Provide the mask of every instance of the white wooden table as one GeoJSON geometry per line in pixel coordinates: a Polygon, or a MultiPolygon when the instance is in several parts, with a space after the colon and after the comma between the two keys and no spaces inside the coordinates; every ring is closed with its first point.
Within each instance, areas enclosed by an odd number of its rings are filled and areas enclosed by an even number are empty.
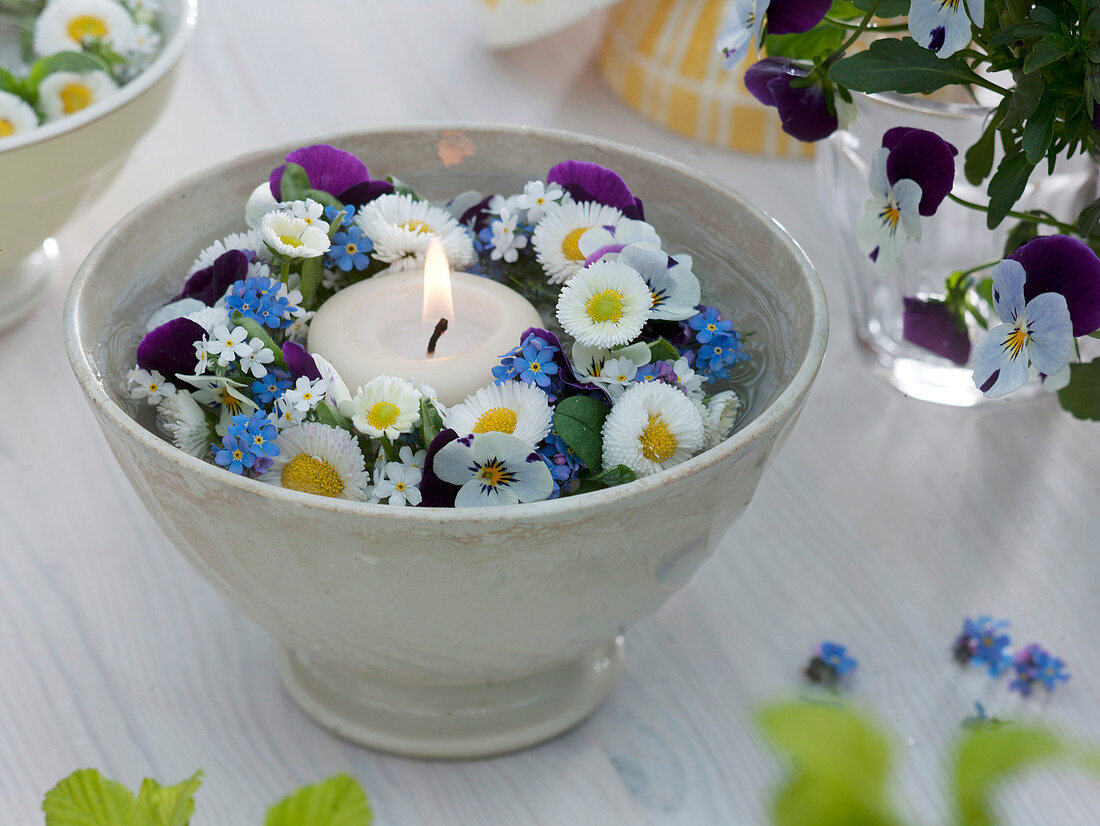
{"type": "MultiPolygon", "coordinates": [[[[600,33],[592,23],[516,51],[493,55],[480,46],[472,4],[450,0],[205,0],[197,35],[172,106],[104,197],[60,234],[67,274],[28,323],[0,339],[0,819],[6,824],[37,824],[43,791],[77,767],[94,766],[134,786],[147,774],[169,782],[206,769],[195,825],[260,824],[265,805],[295,786],[342,770],[354,773],[371,793],[380,824],[760,824],[778,768],[753,726],[752,709],[760,700],[801,690],[799,670],[813,644],[825,636],[847,642],[862,663],[852,694],[896,728],[901,766],[899,792],[912,819],[928,822],[945,813],[943,767],[949,743],[977,699],[1001,716],[1036,716],[1100,743],[1100,428],[1069,420],[1050,399],[977,413],[907,400],[871,376],[857,360],[838,258],[816,206],[812,166],[726,154],[674,137],[632,115],[604,89],[589,62],[600,33]],[[478,763],[425,763],[374,754],[331,737],[307,721],[276,683],[272,641],[208,588],[171,547],[117,469],[69,372],[59,332],[66,282],[94,242],[118,217],[180,177],[252,149],[335,132],[433,119],[502,121],[549,125],[611,137],[685,161],[744,192],[788,227],[817,263],[832,303],[834,335],[825,365],[799,426],[767,475],[753,505],[692,583],[628,635],[628,666],[610,700],[584,727],[528,753],[478,763]],[[1011,617],[1019,642],[1040,641],[1068,660],[1074,679],[1049,698],[1022,704],[997,684],[953,666],[947,651],[964,614],[1011,617]]],[[[1073,774],[1030,781],[1003,801],[1013,824],[1096,824],[1100,788],[1073,774]]]]}

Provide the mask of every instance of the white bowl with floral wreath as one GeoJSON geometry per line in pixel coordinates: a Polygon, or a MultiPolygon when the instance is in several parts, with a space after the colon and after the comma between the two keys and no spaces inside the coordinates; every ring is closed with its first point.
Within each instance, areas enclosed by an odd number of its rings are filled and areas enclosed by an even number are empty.
{"type": "MultiPolygon", "coordinates": [[[[66,340],[72,367],[121,466],[160,525],[203,577],[280,642],[280,674],[291,696],[322,726],[364,745],[409,755],[448,758],[481,756],[523,748],[560,733],[589,715],[610,691],[622,659],[622,633],[683,586],[749,504],[770,457],[791,431],[821,363],[829,331],[824,295],[809,260],[779,226],[731,191],[676,163],[612,142],[560,132],[501,126],[430,126],[341,136],[329,142],[366,160],[373,176],[393,176],[433,202],[467,190],[515,192],[565,158],[613,168],[645,202],[646,220],[659,230],[665,249],[692,256],[705,298],[751,336],[752,361],[738,377],[742,411],[731,433],[708,450],[659,468],[640,468],[635,481],[544,501],[481,507],[398,507],[294,490],[294,473],[276,485],[182,450],[157,433],[154,409],[128,392],[136,348],[158,322],[149,318],[180,292],[181,278],[213,238],[239,231],[244,203],[287,157],[287,148],[250,156],[191,178],[130,214],[100,242],[76,275],[66,310],[66,340]],[[182,240],[156,251],[132,239],[170,235],[182,240]]],[[[326,425],[308,422],[279,432],[301,436],[326,425]]]]}
{"type": "Polygon", "coordinates": [[[196,0],[0,0],[0,182],[0,329],[16,321],[32,307],[57,268],[58,248],[49,238],[81,207],[103,190],[118,173],[134,145],[156,121],[167,102],[180,61],[191,38],[196,19],[196,0]]]}

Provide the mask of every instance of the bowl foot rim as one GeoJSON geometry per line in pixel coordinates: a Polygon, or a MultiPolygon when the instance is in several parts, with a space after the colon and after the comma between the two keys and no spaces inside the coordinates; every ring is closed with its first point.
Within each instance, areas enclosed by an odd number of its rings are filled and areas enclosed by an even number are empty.
{"type": "Polygon", "coordinates": [[[452,760],[489,757],[522,750],[551,739],[576,726],[596,710],[610,692],[622,667],[623,640],[622,635],[551,671],[505,682],[489,682],[471,686],[406,685],[371,679],[280,643],[277,655],[277,668],[283,687],[305,714],[321,727],[342,738],[372,749],[408,757],[452,760]]]}

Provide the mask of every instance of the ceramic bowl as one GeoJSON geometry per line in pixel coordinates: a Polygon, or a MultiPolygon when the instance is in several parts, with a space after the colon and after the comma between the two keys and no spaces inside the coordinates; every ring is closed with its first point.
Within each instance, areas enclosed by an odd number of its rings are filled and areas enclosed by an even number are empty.
{"type": "Polygon", "coordinates": [[[152,126],[165,106],[176,79],[178,66],[192,35],[196,19],[197,0],[166,0],[162,10],[164,46],[152,64],[136,78],[108,98],[81,111],[23,134],[0,141],[0,329],[14,323],[33,307],[56,270],[60,252],[51,236],[77,211],[102,192],[120,170],[134,145],[152,126]]]}
{"type": "Polygon", "coordinates": [[[739,329],[755,331],[747,410],[730,439],[679,466],[619,487],[554,501],[486,509],[397,508],[316,497],[241,478],[177,450],[153,431],[149,410],[136,407],[121,390],[146,318],[177,291],[190,262],[209,241],[241,228],[245,199],[294,146],[249,156],[191,178],[132,212],[98,244],[75,276],[65,313],[66,342],[72,366],[119,464],[165,532],[205,579],[280,642],[280,675],[291,696],[321,725],[360,744],[409,755],[447,758],[479,756],[521,749],[578,724],[607,695],[620,666],[624,629],[655,610],[690,577],[748,505],[768,462],[797,420],[825,351],[829,323],[825,298],[809,260],[783,229],[732,191],[674,162],[615,143],[561,132],[499,126],[431,126],[338,136],[326,141],[362,156],[374,177],[394,174],[430,198],[449,197],[468,188],[513,192],[563,158],[593,160],[618,171],[646,204],[646,214],[670,250],[691,252],[704,279],[704,297],[730,311],[739,329]],[[155,246],[132,241],[148,237],[168,240],[155,246]]]}

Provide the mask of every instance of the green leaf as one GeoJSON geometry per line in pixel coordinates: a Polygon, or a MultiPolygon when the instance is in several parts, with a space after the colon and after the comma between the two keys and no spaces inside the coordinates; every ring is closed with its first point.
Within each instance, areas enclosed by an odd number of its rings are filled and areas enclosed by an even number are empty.
{"type": "MultiPolygon", "coordinates": [[[[884,19],[909,15],[910,0],[882,0],[876,10],[875,16],[884,19]]],[[[869,10],[875,0],[853,0],[853,3],[856,7],[865,12],[869,10]]]]}
{"type": "Polygon", "coordinates": [[[637,477],[634,471],[623,465],[616,465],[598,474],[592,476],[587,480],[609,487],[623,484],[634,481],[637,477]]]}
{"type": "Polygon", "coordinates": [[[232,316],[233,323],[244,328],[251,337],[259,338],[265,347],[271,350],[275,356],[273,364],[280,369],[288,369],[287,364],[283,355],[281,348],[277,346],[265,328],[253,319],[247,318],[238,312],[234,312],[232,316]]]}
{"type": "Polygon", "coordinates": [[[1079,214],[1076,220],[1075,224],[1077,232],[1085,237],[1095,234],[1100,236],[1100,199],[1097,199],[1083,209],[1079,214]]]}
{"type": "Polygon", "coordinates": [[[386,180],[390,182],[394,188],[394,194],[403,195],[410,195],[415,200],[420,200],[420,198],[412,188],[399,179],[393,176],[387,176],[386,180]]]}
{"type": "Polygon", "coordinates": [[[663,338],[657,340],[649,343],[651,355],[651,363],[662,361],[675,361],[680,358],[680,354],[676,347],[663,338]]]}
{"type": "Polygon", "coordinates": [[[5,91],[21,97],[23,95],[21,82],[10,72],[0,67],[0,91],[5,91]]]}
{"type": "Polygon", "coordinates": [[[317,291],[321,284],[323,276],[323,256],[316,256],[303,260],[300,273],[300,283],[299,288],[302,295],[302,304],[307,310],[315,308],[315,299],[317,291]]]}
{"type": "Polygon", "coordinates": [[[420,418],[419,431],[425,448],[429,446],[435,438],[444,427],[442,419],[435,405],[427,399],[420,399],[420,418]]]}
{"type": "Polygon", "coordinates": [[[356,780],[348,775],[340,774],[315,785],[304,787],[270,808],[265,819],[265,826],[338,826],[370,826],[373,819],[367,796],[356,780]]]}
{"type": "Polygon", "coordinates": [[[777,826],[898,826],[900,821],[891,809],[886,791],[891,753],[888,743],[876,726],[854,711],[817,703],[796,702],[769,706],[757,718],[768,739],[791,760],[792,770],[785,785],[780,788],[773,802],[773,823],[777,826]]]}
{"type": "Polygon", "coordinates": [[[49,75],[61,71],[83,73],[95,71],[109,72],[108,66],[101,60],[87,53],[75,52],[60,52],[38,60],[32,67],[28,77],[28,81],[32,88],[37,89],[43,79],[49,75]]]}
{"type": "Polygon", "coordinates": [[[822,23],[807,32],[796,34],[770,35],[765,40],[765,52],[770,57],[783,57],[799,60],[811,60],[821,54],[834,52],[844,41],[844,30],[826,23],[822,23]]]}
{"type": "Polygon", "coordinates": [[[599,473],[602,463],[602,427],[610,408],[605,403],[587,396],[578,395],[563,399],[557,405],[553,417],[554,429],[567,445],[590,470],[599,473]]]}
{"type": "Polygon", "coordinates": [[[1034,44],[1024,61],[1023,68],[1024,74],[1030,74],[1041,68],[1057,61],[1068,52],[1072,44],[1054,33],[1043,38],[1034,44]]]}
{"type": "Polygon", "coordinates": [[[1040,72],[1032,75],[1023,75],[1018,78],[1015,89],[1004,106],[1003,126],[1014,128],[1019,126],[1036,111],[1040,103],[1045,87],[1045,82],[1040,72]]]}
{"type": "Polygon", "coordinates": [[[988,187],[989,203],[987,218],[987,227],[991,230],[1000,224],[1022,194],[1034,168],[1022,151],[1003,159],[991,179],[988,187]]]}
{"type": "Polygon", "coordinates": [[[1032,239],[1038,236],[1039,232],[1038,224],[1028,221],[1021,221],[1012,228],[1007,237],[1004,248],[1004,257],[1008,256],[1032,239]]]}
{"type": "Polygon", "coordinates": [[[971,84],[980,79],[958,54],[945,58],[938,58],[935,53],[920,46],[910,37],[900,39],[888,38],[872,42],[867,50],[838,61],[829,70],[829,78],[837,83],[859,91],[870,92],[895,91],[902,93],[930,93],[947,85],[958,84],[971,84]]]}
{"type": "Polygon", "coordinates": [[[287,162],[280,185],[282,198],[284,202],[304,200],[313,189],[307,173],[303,167],[295,163],[287,162]]]}
{"type": "Polygon", "coordinates": [[[1074,363],[1070,365],[1070,382],[1058,392],[1059,400],[1063,408],[1077,418],[1092,420],[1100,420],[1100,357],[1088,363],[1074,363]]]}
{"type": "Polygon", "coordinates": [[[1022,147],[1027,157],[1028,163],[1035,165],[1039,163],[1046,154],[1053,137],[1057,95],[1053,95],[1054,101],[1047,100],[1052,96],[1049,92],[1043,95],[1043,100],[1040,106],[1032,116],[1028,118],[1023,131],[1022,147]]]}
{"type": "Polygon", "coordinates": [[[195,809],[194,796],[200,787],[203,774],[200,770],[189,779],[175,786],[163,787],[153,779],[144,779],[138,795],[138,803],[143,826],[188,826],[195,809]]]}
{"type": "Polygon", "coordinates": [[[317,418],[320,423],[348,431],[354,433],[350,419],[345,416],[337,410],[335,410],[325,402],[320,402],[316,409],[317,418]]]}
{"type": "Polygon", "coordinates": [[[1087,754],[1065,744],[1055,734],[1039,729],[1014,725],[999,727],[984,727],[973,729],[963,738],[955,757],[952,772],[952,785],[958,826],[994,826],[997,822],[993,813],[990,798],[996,785],[1009,776],[1036,765],[1054,760],[1068,760],[1096,770],[1096,755],[1087,754]]]}
{"type": "Polygon", "coordinates": [[[107,779],[96,769],[84,769],[77,771],[60,782],[45,795],[42,808],[46,816],[46,826],[145,826],[139,819],[138,801],[130,790],[118,782],[107,779]]]}
{"type": "Polygon", "coordinates": [[[344,205],[339,199],[327,192],[315,189],[310,189],[303,195],[303,200],[309,198],[317,202],[323,206],[327,207],[331,206],[337,209],[343,209],[344,205]]]}
{"type": "Polygon", "coordinates": [[[967,151],[965,156],[964,173],[967,180],[972,184],[977,185],[989,175],[991,171],[995,149],[996,124],[997,120],[993,116],[982,135],[967,151]]]}

